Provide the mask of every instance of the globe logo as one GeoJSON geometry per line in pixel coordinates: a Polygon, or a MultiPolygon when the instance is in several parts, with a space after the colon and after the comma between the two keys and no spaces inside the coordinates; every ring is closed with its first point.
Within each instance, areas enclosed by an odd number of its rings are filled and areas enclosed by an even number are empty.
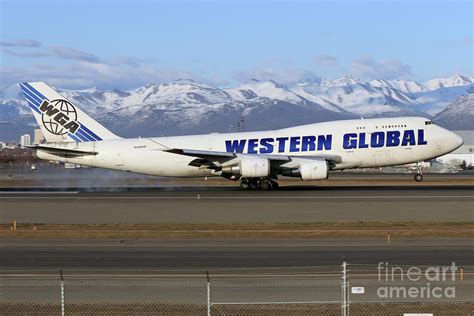
{"type": "MultiPolygon", "coordinates": [[[[77,121],[77,113],[75,107],[69,102],[65,100],[61,99],[56,99],[49,102],[53,107],[59,110],[62,114],[66,115],[69,121],[77,121]]],[[[58,135],[62,135],[66,134],[70,131],[65,128],[59,123],[55,119],[58,115],[49,116],[44,113],[42,115],[42,120],[43,124],[47,131],[53,134],[58,135]]]]}

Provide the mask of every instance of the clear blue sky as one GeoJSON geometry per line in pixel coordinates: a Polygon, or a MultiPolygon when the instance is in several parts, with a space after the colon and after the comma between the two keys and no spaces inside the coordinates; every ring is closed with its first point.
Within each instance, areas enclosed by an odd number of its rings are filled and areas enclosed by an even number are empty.
{"type": "Polygon", "coordinates": [[[366,80],[377,77],[423,80],[459,73],[473,75],[473,1],[224,1],[42,1],[0,0],[1,20],[0,59],[1,87],[21,80],[46,80],[60,87],[79,88],[91,86],[129,88],[148,82],[156,82],[188,77],[219,85],[228,85],[254,77],[263,79],[270,77],[285,83],[318,76],[335,78],[349,73],[366,80]]]}

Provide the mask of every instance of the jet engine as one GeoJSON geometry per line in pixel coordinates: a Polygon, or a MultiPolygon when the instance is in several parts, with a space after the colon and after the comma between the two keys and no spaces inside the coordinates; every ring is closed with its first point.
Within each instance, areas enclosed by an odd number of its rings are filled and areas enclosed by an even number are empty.
{"type": "Polygon", "coordinates": [[[267,158],[253,157],[251,158],[247,157],[241,159],[237,164],[229,166],[224,166],[222,169],[222,173],[227,174],[239,175],[245,178],[253,178],[266,177],[270,175],[270,162],[267,158]]]}
{"type": "Polygon", "coordinates": [[[327,162],[324,160],[306,160],[301,162],[298,168],[292,169],[283,170],[282,174],[285,176],[299,177],[303,180],[319,180],[328,178],[328,170],[329,170],[327,162]]]}
{"type": "Polygon", "coordinates": [[[314,160],[316,161],[305,162],[300,165],[298,169],[302,180],[314,180],[327,179],[328,177],[328,166],[326,161],[318,160],[314,160]]]}

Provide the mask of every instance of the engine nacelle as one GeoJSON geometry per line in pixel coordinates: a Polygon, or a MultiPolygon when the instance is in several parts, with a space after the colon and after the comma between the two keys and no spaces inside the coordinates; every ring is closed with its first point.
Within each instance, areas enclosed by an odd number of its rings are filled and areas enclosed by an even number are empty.
{"type": "Polygon", "coordinates": [[[228,174],[239,175],[245,178],[249,178],[266,177],[270,175],[270,162],[267,158],[253,157],[251,158],[247,157],[241,159],[238,164],[230,166],[226,166],[222,168],[222,172],[228,174]]]}
{"type": "Polygon", "coordinates": [[[316,160],[312,161],[302,162],[298,168],[299,174],[302,180],[319,180],[328,178],[328,165],[326,161],[322,160],[316,160]]]}

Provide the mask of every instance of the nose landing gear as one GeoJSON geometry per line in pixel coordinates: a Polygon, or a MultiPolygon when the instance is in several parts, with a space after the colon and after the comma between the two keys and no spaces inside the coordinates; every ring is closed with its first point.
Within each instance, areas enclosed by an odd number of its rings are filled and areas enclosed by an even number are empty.
{"type": "Polygon", "coordinates": [[[417,163],[417,173],[414,177],[414,179],[416,182],[420,182],[423,181],[422,168],[422,167],[421,163],[417,163]]]}

